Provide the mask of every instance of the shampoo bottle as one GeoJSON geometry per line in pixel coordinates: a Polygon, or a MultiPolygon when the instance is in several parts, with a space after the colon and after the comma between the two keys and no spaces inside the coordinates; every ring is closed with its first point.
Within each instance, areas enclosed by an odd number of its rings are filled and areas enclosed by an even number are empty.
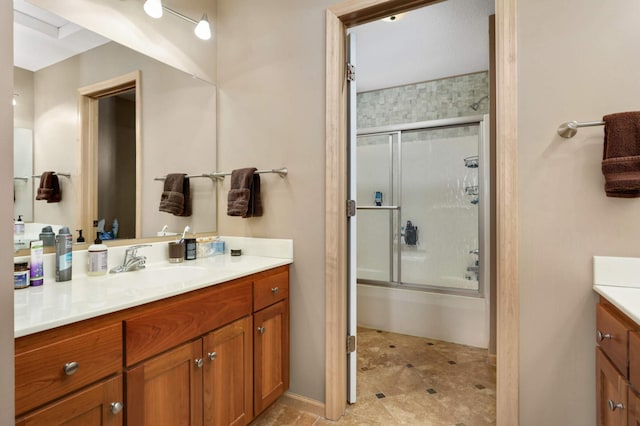
{"type": "Polygon", "coordinates": [[[108,257],[108,247],[102,243],[98,233],[96,233],[96,238],[93,245],[89,246],[88,251],[88,270],[87,275],[94,276],[103,275],[107,273],[108,257]]]}
{"type": "Polygon", "coordinates": [[[56,282],[70,281],[72,277],[72,247],[73,239],[68,227],[62,227],[56,237],[55,246],[56,244],[56,255],[55,259],[56,269],[56,282]]]}

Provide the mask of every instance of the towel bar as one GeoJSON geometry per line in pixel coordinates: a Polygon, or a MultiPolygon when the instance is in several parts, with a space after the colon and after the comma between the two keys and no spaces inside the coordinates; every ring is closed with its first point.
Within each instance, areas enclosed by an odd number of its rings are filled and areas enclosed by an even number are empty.
{"type": "MultiPolygon", "coordinates": [[[[71,178],[71,174],[69,173],[64,173],[54,172],[55,175],[62,176],[69,178],[71,178]]],[[[42,176],[40,175],[32,175],[32,178],[39,178],[42,176]]]]}
{"type": "MultiPolygon", "coordinates": [[[[216,179],[214,178],[216,177],[211,174],[203,174],[199,175],[191,175],[185,176],[191,179],[192,178],[205,178],[216,179]]],[[[155,177],[154,180],[157,181],[163,181],[166,179],[166,175],[165,177],[155,177]]]]}
{"type": "Polygon", "coordinates": [[[27,177],[15,177],[12,179],[17,180],[18,180],[22,181],[27,182],[29,178],[27,177]]]}
{"type": "MultiPolygon", "coordinates": [[[[284,167],[276,169],[258,170],[255,171],[254,174],[260,174],[273,173],[277,174],[282,178],[283,178],[288,175],[288,169],[285,167],[284,167]]],[[[218,179],[224,179],[225,176],[230,176],[231,172],[226,173],[220,172],[215,172],[211,174],[212,177],[218,179]]]]}
{"type": "Polygon", "coordinates": [[[581,127],[587,127],[600,126],[605,124],[604,121],[594,121],[584,122],[570,121],[564,123],[559,126],[557,131],[560,136],[564,138],[572,138],[577,133],[577,129],[581,127]]]}

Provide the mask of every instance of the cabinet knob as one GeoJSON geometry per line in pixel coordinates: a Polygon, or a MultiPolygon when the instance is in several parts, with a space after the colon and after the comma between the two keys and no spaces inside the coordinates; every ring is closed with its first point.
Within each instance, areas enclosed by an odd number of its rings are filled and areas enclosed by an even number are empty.
{"type": "Polygon", "coordinates": [[[78,362],[69,362],[64,365],[64,373],[68,376],[70,376],[77,372],[79,366],[78,362]]]}
{"type": "Polygon", "coordinates": [[[608,333],[602,333],[601,331],[597,331],[597,340],[601,342],[606,339],[612,340],[612,335],[608,333]]]}
{"type": "Polygon", "coordinates": [[[217,357],[217,352],[208,352],[207,355],[208,359],[212,361],[216,359],[217,357]]]}
{"type": "Polygon", "coordinates": [[[612,400],[608,400],[608,405],[611,411],[615,411],[617,409],[624,409],[624,404],[620,403],[614,403],[614,401],[612,400]]]}
{"type": "Polygon", "coordinates": [[[202,368],[204,364],[204,360],[201,358],[196,358],[194,362],[196,367],[201,368],[202,368]]]}
{"type": "Polygon", "coordinates": [[[263,334],[265,331],[265,327],[261,326],[257,328],[258,333],[263,334]]]}
{"type": "Polygon", "coordinates": [[[273,287],[275,288],[271,288],[272,295],[273,293],[274,295],[278,293],[279,291],[279,287],[273,287]]]}
{"type": "Polygon", "coordinates": [[[122,410],[123,406],[124,406],[122,402],[112,402],[110,405],[110,409],[113,414],[117,414],[122,410]]]}

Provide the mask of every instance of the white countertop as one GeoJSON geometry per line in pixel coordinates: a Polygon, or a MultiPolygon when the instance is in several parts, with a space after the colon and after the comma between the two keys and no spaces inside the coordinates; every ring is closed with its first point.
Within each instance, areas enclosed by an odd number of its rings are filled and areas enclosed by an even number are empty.
{"type": "MultiPolygon", "coordinates": [[[[144,270],[105,275],[96,277],[78,276],[67,282],[57,282],[52,278],[46,278],[44,285],[14,291],[14,334],[16,338],[155,301],[206,287],[292,263],[292,242],[289,255],[282,257],[272,257],[250,254],[232,258],[229,254],[215,256],[172,264],[166,261],[148,263],[144,270]]],[[[276,240],[280,242],[288,240],[276,240]]]]}
{"type": "Polygon", "coordinates": [[[640,325],[640,258],[605,257],[599,256],[594,256],[594,291],[605,298],[635,322],[640,325]]]}

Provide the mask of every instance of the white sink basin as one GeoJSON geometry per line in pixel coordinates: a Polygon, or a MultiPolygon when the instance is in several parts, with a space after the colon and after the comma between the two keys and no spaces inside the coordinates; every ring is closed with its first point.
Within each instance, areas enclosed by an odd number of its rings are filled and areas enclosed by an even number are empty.
{"type": "Polygon", "coordinates": [[[178,286],[198,280],[205,280],[209,274],[206,268],[197,266],[182,265],[159,266],[148,266],[143,269],[139,270],[114,274],[109,274],[103,279],[110,285],[115,285],[125,287],[128,289],[140,289],[163,288],[171,286],[178,286]]]}

